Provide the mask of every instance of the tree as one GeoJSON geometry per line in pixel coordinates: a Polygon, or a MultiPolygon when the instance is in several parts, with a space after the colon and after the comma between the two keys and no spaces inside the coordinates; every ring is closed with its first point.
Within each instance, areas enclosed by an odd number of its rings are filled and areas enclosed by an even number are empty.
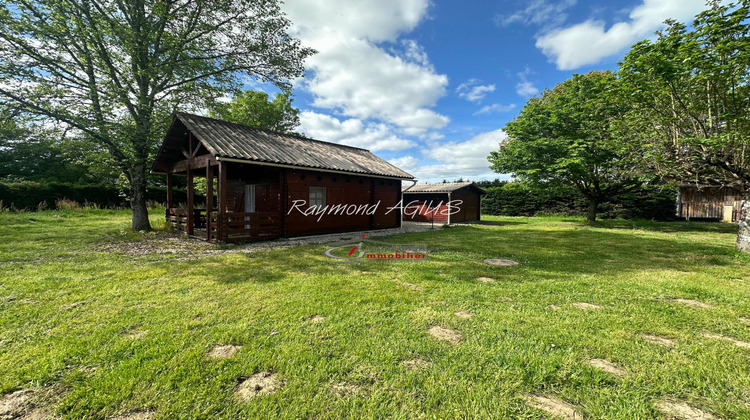
{"type": "Polygon", "coordinates": [[[500,173],[510,173],[534,187],[553,188],[567,186],[575,187],[588,201],[587,220],[594,222],[596,218],[598,205],[634,183],[630,171],[622,164],[620,147],[610,131],[612,121],[622,115],[625,107],[616,94],[618,81],[616,75],[608,71],[594,71],[584,75],[577,74],[570,79],[557,85],[551,90],[545,90],[540,97],[531,98],[518,116],[504,127],[508,137],[500,146],[499,151],[491,153],[489,157],[492,169],[500,173]]]}
{"type": "Polygon", "coordinates": [[[270,101],[267,92],[247,90],[235,95],[230,103],[218,103],[213,106],[210,116],[236,123],[286,133],[293,133],[300,123],[299,118],[299,109],[292,107],[291,92],[288,90],[282,93],[277,93],[274,100],[270,101]]]}
{"type": "MultiPolygon", "coordinates": [[[[685,25],[668,20],[668,28],[654,41],[643,41],[634,45],[622,61],[620,71],[625,97],[633,106],[618,127],[619,134],[629,145],[629,153],[643,170],[654,172],[665,179],[685,183],[722,185],[737,188],[747,197],[750,187],[750,63],[750,1],[744,0],[737,4],[714,3],[710,9],[696,16],[692,31],[688,31],[685,25]]],[[[737,244],[738,249],[750,252],[750,201],[746,197],[737,244]]]]}
{"type": "Polygon", "coordinates": [[[146,179],[150,158],[160,137],[166,130],[170,114],[178,107],[203,107],[210,99],[237,89],[242,75],[249,75],[288,89],[289,79],[303,75],[302,61],[314,52],[287,34],[290,23],[281,11],[277,0],[9,0],[0,5],[0,101],[35,115],[64,123],[80,137],[84,137],[106,149],[113,165],[127,178],[132,212],[132,228],[138,230],[150,229],[145,199],[146,179]]]}

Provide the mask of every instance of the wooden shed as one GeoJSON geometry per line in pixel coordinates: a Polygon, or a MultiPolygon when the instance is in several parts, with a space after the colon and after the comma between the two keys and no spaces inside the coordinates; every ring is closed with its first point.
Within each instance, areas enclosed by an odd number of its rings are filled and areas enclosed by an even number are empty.
{"type": "Polygon", "coordinates": [[[404,221],[431,222],[443,224],[448,224],[481,220],[481,197],[487,193],[472,182],[450,182],[452,183],[419,184],[403,187],[404,205],[410,207],[404,211],[404,221]],[[457,212],[448,211],[448,202],[456,201],[457,212]]]}
{"type": "Polygon", "coordinates": [[[401,212],[388,212],[387,207],[397,205],[401,198],[401,181],[413,179],[411,175],[374,155],[368,150],[270,131],[186,113],[176,113],[150,172],[167,174],[167,201],[166,218],[177,230],[215,242],[236,242],[315,234],[399,227],[401,222],[401,212]],[[371,214],[327,214],[323,217],[303,213],[308,207],[341,204],[363,206],[382,202],[371,214]],[[178,207],[172,195],[175,175],[187,178],[187,203],[178,207]],[[197,176],[207,178],[205,207],[195,207],[194,180],[197,176]]]}
{"type": "Polygon", "coordinates": [[[687,220],[694,219],[715,220],[720,221],[735,222],[739,221],[741,202],[743,198],[740,192],[729,187],[715,186],[706,186],[684,185],[679,187],[679,192],[677,200],[677,216],[687,220]]]}

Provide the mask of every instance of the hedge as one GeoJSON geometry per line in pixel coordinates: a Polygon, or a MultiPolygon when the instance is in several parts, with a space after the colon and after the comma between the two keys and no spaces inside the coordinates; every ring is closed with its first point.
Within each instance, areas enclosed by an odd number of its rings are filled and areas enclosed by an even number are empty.
{"type": "MultiPolygon", "coordinates": [[[[533,190],[517,183],[509,183],[499,187],[492,187],[486,188],[487,193],[482,202],[482,213],[490,215],[519,216],[533,216],[541,214],[585,215],[587,208],[587,200],[576,190],[572,188],[556,188],[533,190]]],[[[676,189],[661,185],[643,185],[629,192],[621,194],[613,198],[611,202],[600,204],[598,217],[603,218],[648,219],[657,220],[675,220],[675,211],[676,189]]]]}

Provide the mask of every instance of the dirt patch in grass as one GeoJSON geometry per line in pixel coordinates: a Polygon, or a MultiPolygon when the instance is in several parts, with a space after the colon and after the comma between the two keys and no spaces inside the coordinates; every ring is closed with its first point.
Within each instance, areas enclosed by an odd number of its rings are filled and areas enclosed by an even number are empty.
{"type": "Polygon", "coordinates": [[[726,341],[731,343],[739,347],[744,348],[750,348],[750,343],[743,341],[739,340],[735,338],[719,334],[705,332],[701,335],[708,338],[726,341]]]}
{"type": "Polygon", "coordinates": [[[702,302],[696,300],[688,299],[676,298],[669,301],[688,306],[694,308],[705,309],[712,308],[713,305],[702,302]]]}
{"type": "Polygon", "coordinates": [[[684,420],[719,420],[716,416],[699,409],[691,406],[684,402],[680,401],[665,399],[655,403],[656,408],[664,414],[673,418],[684,420]]]}
{"type": "Polygon", "coordinates": [[[675,340],[666,337],[655,335],[641,335],[640,337],[645,340],[649,342],[667,347],[672,347],[676,344],[675,340]]]}
{"type": "Polygon", "coordinates": [[[80,307],[85,305],[88,303],[85,301],[81,301],[79,302],[75,302],[67,304],[61,305],[60,308],[66,310],[68,310],[80,307]]]}
{"type": "Polygon", "coordinates": [[[0,420],[20,418],[31,412],[33,408],[32,399],[34,391],[29,389],[24,390],[19,390],[0,397],[0,420]]]}
{"type": "Polygon", "coordinates": [[[550,309],[557,311],[562,309],[561,307],[553,304],[548,306],[550,307],[550,309]]]}
{"type": "Polygon", "coordinates": [[[311,317],[307,320],[313,323],[321,323],[325,321],[326,319],[327,318],[321,315],[315,315],[311,317]]]}
{"type": "Polygon", "coordinates": [[[582,420],[583,416],[579,413],[573,405],[555,397],[550,396],[534,395],[525,395],[523,398],[530,406],[547,413],[552,417],[557,418],[571,420],[582,420]]]}
{"type": "Polygon", "coordinates": [[[137,329],[131,331],[124,335],[124,337],[130,339],[135,339],[133,340],[139,339],[146,335],[148,331],[144,330],[137,329]]]}
{"type": "Polygon", "coordinates": [[[150,420],[154,418],[154,413],[149,411],[135,411],[120,415],[110,418],[110,420],[150,420]]]}
{"type": "Polygon", "coordinates": [[[495,280],[494,278],[486,277],[477,277],[476,280],[477,280],[484,283],[488,283],[495,282],[495,280]]]}
{"type": "Polygon", "coordinates": [[[742,323],[750,327],[750,318],[742,317],[741,317],[737,319],[742,323]]]}
{"type": "Polygon", "coordinates": [[[399,285],[414,291],[423,292],[425,292],[423,288],[417,285],[406,282],[403,282],[397,279],[392,279],[393,281],[399,285]]]}
{"type": "Polygon", "coordinates": [[[619,377],[625,377],[627,373],[622,369],[613,363],[605,359],[592,359],[588,361],[588,364],[595,368],[619,377]]]}
{"type": "Polygon", "coordinates": [[[460,318],[461,319],[468,319],[472,317],[472,314],[466,311],[458,311],[454,313],[456,317],[460,318]]]}
{"type": "Polygon", "coordinates": [[[457,344],[464,338],[460,332],[440,326],[434,326],[429,329],[429,334],[436,338],[441,340],[446,341],[452,344],[457,344]]]}
{"type": "Polygon", "coordinates": [[[602,307],[598,305],[585,302],[574,302],[576,303],[572,303],[572,306],[585,311],[590,310],[597,310],[602,308],[602,307]]]}
{"type": "Polygon", "coordinates": [[[330,385],[330,388],[334,395],[341,398],[358,394],[361,392],[361,387],[355,384],[347,382],[337,382],[330,385]]]}
{"type": "Polygon", "coordinates": [[[205,355],[209,358],[218,359],[222,359],[231,358],[238,351],[242,348],[242,346],[228,345],[216,345],[205,355]]]}
{"type": "Polygon", "coordinates": [[[508,259],[501,258],[497,258],[495,259],[486,259],[485,258],[484,263],[488,265],[503,267],[511,267],[519,265],[520,264],[516,261],[508,259]]]}
{"type": "Polygon", "coordinates": [[[247,378],[240,383],[236,389],[235,394],[240,401],[248,401],[253,398],[263,395],[269,395],[275,393],[284,385],[278,373],[265,371],[257,373],[247,378]]]}
{"type": "Polygon", "coordinates": [[[431,364],[430,362],[420,358],[415,358],[413,359],[406,360],[402,362],[403,366],[408,370],[419,370],[424,369],[430,366],[431,364]]]}

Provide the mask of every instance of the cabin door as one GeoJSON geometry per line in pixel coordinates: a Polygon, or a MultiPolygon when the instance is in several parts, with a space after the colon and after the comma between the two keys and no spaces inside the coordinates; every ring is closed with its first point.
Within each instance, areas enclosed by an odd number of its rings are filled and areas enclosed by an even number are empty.
{"type": "MultiPolygon", "coordinates": [[[[244,195],[243,193],[244,201],[244,205],[243,212],[248,213],[256,213],[256,184],[248,184],[244,186],[244,195]]],[[[250,224],[245,225],[245,229],[250,229],[250,224]]],[[[249,221],[251,217],[245,217],[245,221],[249,221]]]]}

